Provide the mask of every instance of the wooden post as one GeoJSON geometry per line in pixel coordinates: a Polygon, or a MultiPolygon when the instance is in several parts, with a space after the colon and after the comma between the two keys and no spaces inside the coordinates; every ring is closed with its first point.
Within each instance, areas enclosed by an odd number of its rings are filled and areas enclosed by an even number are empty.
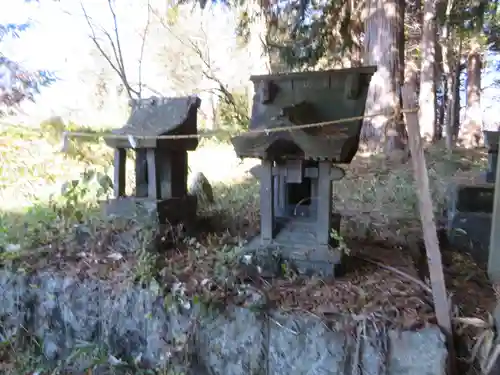
{"type": "Polygon", "coordinates": [[[416,111],[416,68],[410,68],[405,84],[402,90],[403,104],[405,111],[404,115],[406,122],[414,174],[414,178],[417,189],[419,208],[428,263],[435,311],[438,325],[439,325],[447,337],[450,359],[451,373],[455,370],[455,365],[451,317],[451,312],[445,282],[441,256],[437,234],[437,230],[434,218],[433,207],[430,190],[428,173],[420,133],[419,118],[416,111]]]}
{"type": "Polygon", "coordinates": [[[272,241],[273,237],[274,223],[274,205],[273,198],[274,188],[273,190],[274,180],[272,172],[273,162],[269,160],[263,160],[262,163],[260,173],[260,206],[261,228],[261,238],[263,245],[267,244],[272,241]]]}
{"type": "Polygon", "coordinates": [[[114,194],[115,198],[117,198],[125,196],[126,174],[126,150],[122,148],[116,148],[114,154],[114,194]]]}
{"type": "Polygon", "coordinates": [[[317,231],[316,235],[318,243],[322,245],[328,245],[330,242],[331,216],[332,214],[331,210],[332,202],[332,182],[330,178],[331,165],[331,161],[320,161],[318,167],[318,182],[317,197],[312,198],[318,200],[317,219],[316,227],[317,231]]]}
{"type": "Polygon", "coordinates": [[[488,276],[493,284],[500,282],[500,163],[497,163],[496,170],[496,174],[494,188],[494,196],[492,217],[489,252],[488,263],[488,276]]]}

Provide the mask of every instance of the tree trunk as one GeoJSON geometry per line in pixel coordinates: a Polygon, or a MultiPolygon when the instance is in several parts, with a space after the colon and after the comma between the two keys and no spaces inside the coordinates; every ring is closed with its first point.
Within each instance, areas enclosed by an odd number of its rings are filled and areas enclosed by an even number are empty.
{"type": "Polygon", "coordinates": [[[441,29],[438,23],[438,19],[443,17],[439,13],[443,4],[442,2],[438,2],[436,6],[435,30],[434,34],[435,38],[435,53],[436,57],[434,66],[435,66],[434,74],[435,74],[434,80],[435,106],[435,124],[433,136],[433,143],[442,140],[446,110],[446,103],[449,90],[447,86],[447,76],[445,72],[448,66],[445,60],[446,47],[445,44],[449,42],[443,38],[443,34],[447,29],[445,24],[441,29]],[[439,90],[440,97],[437,95],[439,90]],[[437,8],[438,4],[441,8],[437,8]]]}
{"type": "MultiPolygon", "coordinates": [[[[248,2],[248,13],[250,17],[249,36],[250,34],[248,45],[249,56],[251,57],[251,74],[256,75],[267,74],[271,73],[271,63],[266,41],[267,41],[268,25],[266,14],[268,7],[268,1],[264,0],[252,0],[248,2]]],[[[249,81],[248,92],[249,113],[250,117],[253,103],[254,90],[253,83],[249,81]]]]}
{"type": "MultiPolygon", "coordinates": [[[[443,133],[444,109],[445,97],[447,94],[446,86],[446,82],[444,78],[443,69],[443,63],[442,48],[439,43],[435,43],[436,59],[434,66],[434,82],[433,86],[434,96],[435,121],[432,140],[435,142],[442,140],[443,133]],[[439,88],[441,96],[441,100],[440,102],[437,94],[439,88]]],[[[435,35],[437,39],[437,32],[435,35]]]]}
{"type": "MultiPolygon", "coordinates": [[[[398,37],[399,65],[400,63],[399,75],[396,79],[396,85],[398,96],[399,104],[399,108],[402,108],[403,104],[402,99],[402,93],[401,89],[404,84],[405,80],[405,22],[406,3],[405,0],[399,0],[399,14],[398,33],[398,37]]],[[[406,144],[408,140],[408,136],[405,125],[404,117],[402,111],[400,115],[401,116],[397,119],[398,123],[396,125],[397,134],[400,136],[401,143],[406,150],[406,144]]]]}
{"type": "Polygon", "coordinates": [[[458,35],[458,48],[453,54],[449,48],[448,51],[448,57],[450,71],[450,75],[448,79],[448,86],[450,87],[448,95],[447,112],[447,120],[446,124],[449,128],[447,131],[447,137],[446,141],[447,145],[447,149],[451,151],[452,146],[457,140],[460,128],[460,79],[462,68],[461,60],[462,50],[462,38],[458,35]]]}
{"type": "Polygon", "coordinates": [[[450,22],[451,12],[453,8],[454,0],[447,0],[445,14],[445,20],[442,31],[440,42],[442,53],[442,64],[444,76],[444,87],[443,100],[440,109],[440,120],[445,129],[446,145],[447,151],[451,153],[453,141],[451,115],[453,107],[453,101],[452,99],[455,94],[453,88],[453,74],[451,69],[453,60],[453,54],[452,54],[454,38],[449,38],[452,35],[450,22]]]}
{"type": "Polygon", "coordinates": [[[460,90],[461,86],[460,82],[460,78],[462,70],[462,66],[461,61],[460,62],[462,46],[460,41],[459,50],[460,54],[457,54],[457,60],[455,66],[453,80],[453,87],[452,102],[450,108],[450,121],[452,128],[452,137],[454,142],[457,142],[461,126],[460,117],[460,90]]]}
{"type": "Polygon", "coordinates": [[[350,67],[358,67],[362,66],[363,55],[361,38],[363,33],[363,24],[361,11],[355,9],[357,8],[356,0],[347,0],[344,6],[349,9],[345,9],[350,13],[350,31],[351,43],[349,56],[350,58],[350,67]]]}
{"type": "Polygon", "coordinates": [[[480,101],[481,79],[481,66],[482,64],[479,44],[474,39],[471,43],[470,51],[468,55],[467,68],[467,98],[465,120],[462,130],[463,142],[466,147],[477,147],[482,137],[482,117],[480,101]]]}
{"type": "MultiPolygon", "coordinates": [[[[445,89],[446,95],[444,96],[442,110],[443,121],[445,133],[446,149],[451,153],[453,142],[453,125],[452,120],[455,118],[452,115],[455,92],[454,89],[454,69],[452,72],[453,60],[453,56],[448,46],[443,45],[443,69],[445,77],[445,89]]],[[[449,32],[445,31],[444,30],[443,35],[449,37],[449,32]]]]}
{"type": "Polygon", "coordinates": [[[353,41],[352,45],[350,49],[350,66],[353,67],[358,67],[362,66],[362,52],[360,38],[361,35],[357,33],[353,32],[352,35],[353,41]]]}
{"type": "Polygon", "coordinates": [[[365,21],[365,37],[364,44],[366,65],[376,65],[378,69],[372,78],[367,98],[365,114],[370,115],[381,113],[381,115],[365,119],[362,131],[362,139],[367,142],[370,149],[379,149],[383,146],[387,153],[405,148],[404,135],[404,129],[394,117],[394,112],[399,113],[400,103],[400,82],[403,64],[400,51],[401,43],[400,37],[403,20],[399,7],[401,1],[395,0],[369,0],[367,6],[367,15],[365,21]]]}
{"type": "Polygon", "coordinates": [[[420,130],[421,136],[430,139],[433,137],[436,119],[435,96],[435,74],[436,50],[435,46],[436,36],[436,9],[434,0],[426,0],[424,3],[424,10],[421,49],[421,65],[420,88],[419,98],[420,116],[420,130]]]}
{"type": "MultiPolygon", "coordinates": [[[[441,101],[437,105],[437,119],[436,123],[438,124],[437,129],[435,129],[439,131],[439,134],[435,135],[435,141],[439,141],[443,139],[443,135],[446,134],[446,121],[450,118],[447,118],[447,106],[451,90],[451,84],[450,86],[451,79],[450,66],[448,60],[448,49],[442,41],[436,44],[436,48],[439,48],[441,57],[440,62],[440,72],[439,81],[441,89],[441,101]]],[[[441,39],[443,34],[447,35],[444,29],[441,36],[441,39]]]]}
{"type": "MultiPolygon", "coordinates": [[[[448,75],[444,75],[445,79],[444,77],[442,87],[443,88],[442,99],[438,109],[438,118],[437,122],[439,123],[440,136],[436,139],[437,141],[442,140],[443,132],[446,128],[445,120],[446,122],[447,120],[446,115],[446,111],[448,100],[449,94],[448,75]]],[[[446,131],[445,135],[446,133],[447,135],[447,129],[446,131]]]]}

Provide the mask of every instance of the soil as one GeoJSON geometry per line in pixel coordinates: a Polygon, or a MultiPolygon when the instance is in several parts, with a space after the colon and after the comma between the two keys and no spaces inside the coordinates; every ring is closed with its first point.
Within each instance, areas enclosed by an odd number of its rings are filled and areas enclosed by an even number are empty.
{"type": "MultiPolygon", "coordinates": [[[[203,295],[212,301],[246,303],[234,300],[240,285],[249,284],[259,293],[265,295],[269,304],[287,310],[302,310],[326,317],[339,314],[377,317],[409,330],[435,321],[424,247],[417,243],[412,247],[404,247],[397,243],[351,239],[346,242],[350,252],[345,262],[343,275],[333,280],[314,278],[302,278],[297,275],[288,275],[282,278],[266,279],[247,274],[233,264],[233,260],[223,260],[220,249],[224,245],[229,249],[236,247],[239,238],[225,233],[206,235],[193,244],[178,243],[174,248],[171,243],[160,250],[155,261],[159,272],[155,275],[159,284],[167,286],[179,281],[186,283],[188,295],[203,295]],[[211,280],[209,288],[205,280],[211,280]]],[[[132,254],[120,254],[113,251],[111,245],[114,231],[110,228],[107,234],[104,230],[94,241],[94,245],[76,253],[65,243],[45,249],[46,256],[19,256],[13,262],[14,266],[37,271],[48,270],[81,278],[106,279],[118,284],[130,279],[140,260],[132,254]]],[[[492,285],[488,280],[484,266],[476,264],[468,255],[443,247],[442,256],[447,287],[453,298],[457,314],[486,320],[495,305],[496,299],[492,285]]]]}

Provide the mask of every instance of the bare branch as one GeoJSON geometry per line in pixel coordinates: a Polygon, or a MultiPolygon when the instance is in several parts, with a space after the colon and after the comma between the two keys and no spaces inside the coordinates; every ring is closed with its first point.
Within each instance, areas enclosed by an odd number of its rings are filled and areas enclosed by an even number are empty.
{"type": "Polygon", "coordinates": [[[143,84],[142,81],[142,65],[145,47],[147,34],[148,34],[151,21],[151,8],[150,1],[148,0],[147,13],[147,19],[142,38],[139,61],[138,74],[139,83],[138,84],[139,97],[143,96],[142,95],[143,84]]]}
{"type": "Polygon", "coordinates": [[[101,26],[95,26],[92,21],[81,1],[80,0],[80,5],[91,33],[90,37],[94,44],[113,70],[117,73],[125,88],[129,99],[133,99],[135,97],[141,98],[143,85],[142,82],[142,64],[145,42],[150,24],[149,2],[148,5],[148,18],[144,33],[142,40],[139,65],[139,77],[138,90],[134,89],[129,82],[126,72],[118,27],[117,15],[113,7],[112,0],[108,0],[108,5],[113,21],[114,37],[106,30],[101,26]],[[112,56],[105,51],[96,34],[96,27],[100,31],[109,42],[112,52],[112,56]]]}
{"type": "MultiPolygon", "coordinates": [[[[158,13],[152,9],[152,13],[156,16],[161,26],[183,45],[192,50],[192,51],[200,61],[203,67],[201,73],[206,79],[215,83],[217,87],[206,91],[216,95],[230,105],[236,110],[238,105],[233,95],[227,88],[223,81],[219,78],[213,68],[207,41],[207,35],[202,25],[201,30],[203,35],[205,44],[207,46],[206,51],[203,51],[199,44],[195,42],[192,38],[182,38],[173,31],[170,25],[168,25],[158,13]]],[[[247,113],[239,113],[241,111],[237,111],[244,121],[249,119],[247,113]]]]}
{"type": "Polygon", "coordinates": [[[494,82],[488,85],[484,86],[480,89],[481,91],[482,92],[489,89],[494,88],[495,88],[495,89],[499,87],[500,83],[500,82],[496,81],[494,81],[494,82]]]}
{"type": "MultiPolygon", "coordinates": [[[[205,43],[206,48],[205,49],[206,57],[207,61],[211,62],[212,60],[210,50],[210,48],[208,48],[208,43],[205,43]]],[[[208,36],[202,23],[200,30],[205,41],[208,41],[208,36]]]]}
{"type": "Polygon", "coordinates": [[[155,95],[160,96],[164,95],[162,93],[155,89],[145,83],[141,82],[142,83],[137,82],[136,84],[134,81],[134,85],[140,86],[138,85],[140,85],[143,90],[145,89],[150,91],[155,95]]]}
{"type": "MultiPolygon", "coordinates": [[[[81,1],[80,4],[91,33],[90,37],[94,44],[101,54],[109,64],[112,69],[116,72],[124,84],[125,86],[126,79],[123,75],[120,66],[114,63],[111,58],[104,50],[98,41],[97,35],[96,34],[95,29],[91,21],[91,19],[81,1]]],[[[132,99],[131,93],[128,92],[130,99],[132,99]]],[[[113,43],[112,46],[113,48],[113,43]]]]}
{"type": "MultiPolygon", "coordinates": [[[[206,69],[201,72],[208,80],[214,81],[218,85],[218,89],[223,95],[225,100],[231,105],[236,106],[236,104],[233,95],[229,92],[224,84],[214,73],[211,63],[210,58],[206,59],[203,52],[199,46],[194,42],[191,39],[183,40],[177,37],[179,41],[185,45],[189,43],[189,46],[202,62],[206,69]]],[[[204,32],[203,28],[202,30],[203,34],[204,32]]]]}
{"type": "Polygon", "coordinates": [[[108,4],[113,20],[114,30],[116,41],[118,55],[117,57],[117,61],[119,61],[121,67],[123,72],[125,72],[125,65],[124,63],[119,34],[118,27],[117,16],[112,4],[112,0],[108,0],[108,4]]]}

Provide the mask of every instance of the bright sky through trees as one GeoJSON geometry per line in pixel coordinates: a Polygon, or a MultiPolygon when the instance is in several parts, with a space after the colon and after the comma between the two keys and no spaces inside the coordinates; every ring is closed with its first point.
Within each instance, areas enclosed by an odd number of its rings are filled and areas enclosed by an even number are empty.
{"type": "MultiPolygon", "coordinates": [[[[29,103],[23,106],[27,114],[34,115],[35,122],[52,115],[65,115],[69,113],[88,113],[93,110],[88,100],[95,88],[86,84],[88,71],[98,70],[98,58],[88,37],[89,30],[84,18],[78,1],[71,2],[35,1],[10,0],[0,14],[0,24],[27,24],[31,26],[21,33],[18,38],[5,37],[1,43],[2,54],[15,61],[28,70],[44,70],[53,71],[59,79],[52,87],[43,90],[35,103],[29,103]]],[[[125,57],[136,62],[141,29],[145,23],[146,13],[145,1],[122,0],[117,10],[122,27],[120,31],[122,39],[128,42],[123,44],[125,57]],[[123,2],[128,3],[122,7],[123,2]]],[[[496,121],[500,116],[500,106],[495,104],[500,96],[500,90],[491,87],[497,75],[490,66],[482,77],[482,86],[486,88],[481,99],[484,112],[484,121],[496,121]]],[[[84,0],[87,11],[96,23],[108,28],[111,21],[106,1],[92,0],[84,0]]],[[[145,70],[145,74],[159,74],[150,68],[145,70]]],[[[500,62],[499,57],[491,56],[487,60],[500,62]]],[[[465,92],[461,93],[462,106],[465,102],[465,92]]]]}

